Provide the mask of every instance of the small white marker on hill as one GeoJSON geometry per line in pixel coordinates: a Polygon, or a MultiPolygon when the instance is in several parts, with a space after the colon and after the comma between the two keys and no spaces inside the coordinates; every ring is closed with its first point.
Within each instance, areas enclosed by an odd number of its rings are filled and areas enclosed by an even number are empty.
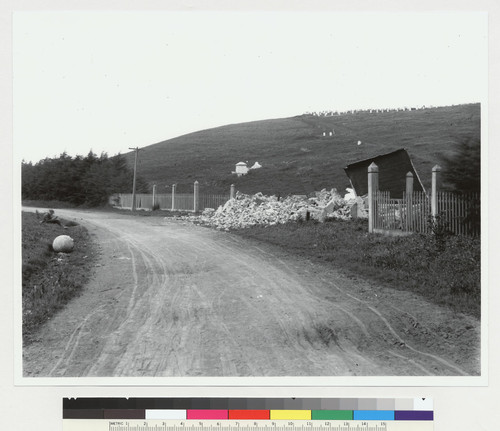
{"type": "Polygon", "coordinates": [[[358,146],[362,144],[360,143],[362,143],[359,139],[357,144],[358,146]]]}

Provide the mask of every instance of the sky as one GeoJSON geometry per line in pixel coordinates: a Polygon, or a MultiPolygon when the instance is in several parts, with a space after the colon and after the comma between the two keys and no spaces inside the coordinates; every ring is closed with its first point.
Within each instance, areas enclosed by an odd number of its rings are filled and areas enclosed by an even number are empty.
{"type": "Polygon", "coordinates": [[[487,101],[488,84],[487,41],[487,16],[483,13],[415,13],[255,12],[46,12],[15,12],[13,24],[13,86],[14,150],[16,159],[36,162],[46,157],[56,157],[65,151],[72,156],[105,152],[109,155],[130,152],[129,148],[146,146],[187,133],[228,124],[265,119],[287,117],[315,111],[372,108],[439,106],[487,101]]]}

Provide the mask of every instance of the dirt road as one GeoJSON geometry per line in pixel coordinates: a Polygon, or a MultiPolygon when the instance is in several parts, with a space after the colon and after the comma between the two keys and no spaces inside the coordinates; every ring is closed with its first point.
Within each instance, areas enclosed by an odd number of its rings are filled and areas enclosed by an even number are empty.
{"type": "Polygon", "coordinates": [[[80,297],[76,298],[41,328],[37,339],[23,350],[23,372],[25,376],[59,377],[100,376],[292,376],[479,375],[479,322],[472,318],[451,313],[412,294],[387,289],[340,275],[334,268],[298,259],[278,249],[245,240],[233,235],[204,228],[185,222],[157,217],[131,217],[117,214],[67,210],[57,210],[58,216],[84,223],[99,244],[101,257],[93,278],[80,297]]]}

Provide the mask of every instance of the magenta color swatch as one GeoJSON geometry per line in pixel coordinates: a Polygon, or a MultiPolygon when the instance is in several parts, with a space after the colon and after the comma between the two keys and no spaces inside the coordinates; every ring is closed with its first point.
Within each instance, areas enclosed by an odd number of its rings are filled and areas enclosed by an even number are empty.
{"type": "Polygon", "coordinates": [[[214,420],[223,419],[228,419],[228,410],[213,410],[211,409],[191,410],[187,409],[187,420],[196,419],[214,420]]]}

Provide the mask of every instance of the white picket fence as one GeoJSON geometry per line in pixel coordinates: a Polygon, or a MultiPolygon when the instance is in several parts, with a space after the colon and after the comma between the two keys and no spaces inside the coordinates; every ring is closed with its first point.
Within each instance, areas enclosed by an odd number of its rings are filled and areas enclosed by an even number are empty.
{"type": "Polygon", "coordinates": [[[376,233],[407,233],[411,232],[430,233],[433,229],[432,225],[438,223],[441,228],[458,235],[475,236],[480,234],[479,222],[472,217],[480,215],[474,213],[479,209],[480,197],[477,193],[461,194],[452,193],[438,190],[440,167],[435,165],[432,174],[432,191],[428,196],[425,192],[413,191],[413,177],[411,173],[407,174],[405,191],[402,199],[391,198],[389,191],[378,191],[378,167],[373,163],[369,168],[368,174],[369,190],[368,200],[369,206],[369,231],[376,233]]]}
{"type": "MultiPolygon", "coordinates": [[[[157,209],[175,211],[184,211],[197,212],[202,211],[207,208],[212,208],[216,209],[220,206],[225,204],[231,197],[234,197],[235,190],[232,184],[230,193],[226,195],[222,194],[200,194],[198,183],[195,183],[194,189],[194,193],[176,193],[176,185],[172,186],[172,193],[158,194],[157,193],[147,194],[137,193],[135,197],[136,209],[141,210],[150,210],[157,209]]],[[[133,209],[133,194],[120,193],[110,197],[110,204],[117,208],[126,209],[133,209]]]]}

